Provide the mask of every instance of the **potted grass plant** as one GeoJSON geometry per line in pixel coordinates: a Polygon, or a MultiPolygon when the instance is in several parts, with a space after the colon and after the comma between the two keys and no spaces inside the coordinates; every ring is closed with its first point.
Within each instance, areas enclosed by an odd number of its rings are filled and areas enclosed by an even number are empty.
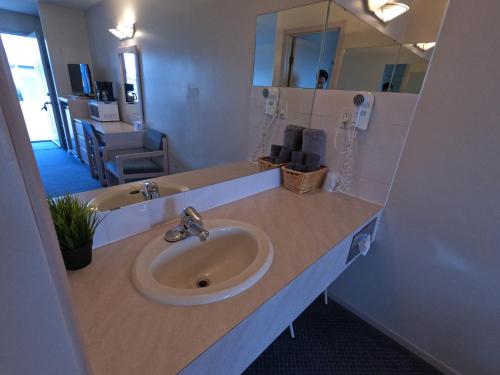
{"type": "Polygon", "coordinates": [[[64,262],[66,269],[71,270],[78,270],[90,264],[92,257],[92,253],[93,237],[96,229],[104,217],[99,217],[96,211],[86,203],[81,201],[76,197],[69,194],[58,198],[49,198],[48,202],[56,232],[61,249],[64,262]]]}

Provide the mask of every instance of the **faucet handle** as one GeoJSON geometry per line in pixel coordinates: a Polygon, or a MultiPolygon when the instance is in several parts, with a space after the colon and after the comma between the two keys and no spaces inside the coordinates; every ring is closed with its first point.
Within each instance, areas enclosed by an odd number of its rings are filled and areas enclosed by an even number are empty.
{"type": "Polygon", "coordinates": [[[201,215],[197,210],[190,206],[190,207],[185,208],[183,212],[184,216],[185,219],[189,219],[198,222],[202,222],[202,219],[201,215]]]}
{"type": "Polygon", "coordinates": [[[151,199],[158,198],[159,196],[159,188],[157,184],[153,181],[146,181],[140,191],[143,194],[144,198],[149,200],[151,199]]]}
{"type": "Polygon", "coordinates": [[[204,241],[209,237],[209,232],[204,229],[201,215],[191,206],[184,209],[181,218],[181,222],[179,226],[166,232],[164,239],[168,242],[176,242],[181,240],[192,234],[198,236],[200,241],[204,241]]]}
{"type": "Polygon", "coordinates": [[[204,227],[202,220],[201,214],[192,207],[187,207],[184,211],[182,216],[181,225],[185,231],[198,236],[200,241],[204,241],[209,237],[209,233],[204,227]]]}
{"type": "Polygon", "coordinates": [[[158,186],[156,182],[152,181],[146,181],[144,184],[144,189],[149,192],[158,191],[158,186]]]}

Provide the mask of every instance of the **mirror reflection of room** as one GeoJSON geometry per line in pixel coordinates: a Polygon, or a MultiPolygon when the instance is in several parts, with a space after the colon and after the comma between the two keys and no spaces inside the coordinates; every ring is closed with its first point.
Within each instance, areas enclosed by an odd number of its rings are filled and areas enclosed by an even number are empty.
{"type": "MultiPolygon", "coordinates": [[[[76,194],[101,212],[143,202],[152,198],[166,196],[258,172],[257,165],[246,161],[246,137],[240,135],[240,146],[229,150],[221,146],[221,137],[207,138],[201,134],[207,116],[197,117],[200,88],[196,78],[183,82],[170,75],[169,63],[158,61],[151,65],[148,61],[164,48],[162,39],[150,44],[144,30],[136,29],[134,11],[124,6],[113,21],[100,22],[98,8],[102,5],[34,3],[31,14],[4,11],[13,21],[12,26],[0,27],[2,41],[8,58],[35,157],[48,197],[57,197],[67,194],[76,194]],[[177,83],[159,83],[167,76],[177,83]],[[168,100],[169,95],[177,96],[168,100]]],[[[229,121],[214,123],[214,108],[206,105],[203,109],[214,128],[214,134],[228,127],[229,121]]],[[[244,121],[236,131],[243,134],[248,130],[244,121]]]]}
{"type": "MultiPolygon", "coordinates": [[[[237,74],[230,59],[221,61],[212,50],[201,50],[209,64],[197,58],[191,60],[191,65],[179,65],[175,55],[168,55],[165,62],[158,57],[169,51],[168,40],[154,37],[156,29],[137,27],[136,12],[124,6],[113,21],[101,20],[99,10],[104,4],[83,8],[40,3],[35,16],[38,27],[15,35],[7,32],[2,36],[35,155],[48,196],[55,197],[70,193],[90,202],[101,211],[123,207],[159,196],[171,195],[229,179],[259,172],[257,159],[269,153],[271,144],[280,140],[288,124],[306,128],[314,127],[315,90],[329,90],[419,93],[435,43],[444,1],[436,1],[427,9],[414,0],[406,12],[389,21],[379,19],[388,15],[369,9],[373,2],[364,2],[361,13],[350,1],[318,1],[320,2],[255,15],[255,52],[249,61],[239,55],[240,63],[253,64],[253,87],[270,87],[269,96],[263,97],[261,88],[245,100],[259,106],[259,112],[240,110],[229,116],[219,116],[219,107],[232,113],[224,98],[239,98],[249,82],[222,85],[225,93],[209,97],[204,90],[212,86],[207,67],[217,72],[215,76],[237,74]],[[79,20],[73,28],[74,33],[65,33],[65,19],[79,20]],[[428,14],[439,14],[424,24],[414,21],[428,14]],[[285,88],[297,90],[293,99],[285,88]],[[235,119],[239,112],[244,118],[235,119]]],[[[178,54],[191,42],[179,36],[178,54]]],[[[252,40],[248,37],[247,50],[252,51],[252,40]]],[[[235,107],[247,106],[242,99],[235,107]]],[[[219,43],[208,39],[206,43],[219,43]]]]}
{"type": "Polygon", "coordinates": [[[123,120],[131,124],[138,128],[142,128],[144,119],[142,100],[143,96],[141,88],[140,63],[140,59],[139,52],[136,46],[132,46],[128,47],[123,47],[119,49],[118,54],[119,63],[120,67],[119,72],[119,80],[122,84],[117,88],[120,92],[120,106],[123,120]]]}
{"type": "Polygon", "coordinates": [[[123,55],[123,67],[125,79],[124,82],[126,102],[129,103],[138,103],[138,96],[137,91],[138,87],[137,70],[135,54],[126,51],[123,55]]]}

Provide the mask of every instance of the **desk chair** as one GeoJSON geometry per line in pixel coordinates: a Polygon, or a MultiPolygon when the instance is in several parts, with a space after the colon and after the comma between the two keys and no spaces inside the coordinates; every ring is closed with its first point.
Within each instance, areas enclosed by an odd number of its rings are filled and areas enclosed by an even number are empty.
{"type": "Polygon", "coordinates": [[[82,124],[84,132],[84,136],[86,145],[86,149],[88,154],[90,173],[93,178],[97,178],[102,186],[107,186],[106,176],[104,168],[103,159],[103,151],[105,144],[101,142],[99,138],[93,125],[83,121],[82,124]]]}
{"type": "Polygon", "coordinates": [[[110,184],[114,176],[120,185],[130,180],[139,180],[167,175],[168,173],[168,152],[166,135],[153,129],[146,129],[143,136],[143,143],[142,148],[124,149],[108,152],[107,159],[105,166],[107,180],[110,184]]]}

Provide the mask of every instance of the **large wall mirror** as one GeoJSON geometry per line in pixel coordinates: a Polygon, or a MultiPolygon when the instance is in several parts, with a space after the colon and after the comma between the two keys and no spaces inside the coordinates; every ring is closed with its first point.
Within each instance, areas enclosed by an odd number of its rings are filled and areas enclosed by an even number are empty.
{"type": "Polygon", "coordinates": [[[121,114],[124,121],[128,123],[133,124],[138,122],[142,124],[144,120],[143,117],[143,109],[141,85],[141,80],[138,49],[135,45],[130,47],[124,47],[119,49],[118,54],[120,77],[121,81],[119,90],[120,94],[120,102],[121,114]]]}
{"type": "Polygon", "coordinates": [[[390,2],[384,1],[358,0],[334,0],[257,16],[255,56],[253,86],[264,86],[351,90],[355,90],[419,93],[424,79],[446,6],[447,0],[406,0],[399,2],[403,14],[396,18],[388,19],[392,16],[382,8],[376,8],[390,2]]]}
{"type": "MultiPolygon", "coordinates": [[[[57,38],[47,38],[49,57],[65,68],[56,75],[70,80],[67,64],[81,63],[84,69],[76,81],[80,85],[88,80],[98,81],[108,95],[92,103],[92,115],[88,105],[94,93],[76,91],[65,93],[68,113],[68,133],[75,146],[69,152],[82,162],[74,167],[80,170],[70,188],[55,183],[47,184],[47,194],[56,196],[66,193],[87,193],[86,198],[102,197],[115,208],[139,202],[150,196],[144,183],[151,178],[159,185],[160,195],[168,195],[259,172],[257,165],[249,161],[270,151],[269,143],[281,143],[286,126],[314,127],[321,120],[312,115],[315,105],[325,98],[324,90],[420,93],[448,0],[396,0],[404,12],[395,17],[383,8],[385,4],[394,5],[394,0],[313,0],[310,4],[257,15],[253,6],[246,12],[234,13],[237,22],[255,22],[255,45],[244,28],[234,30],[235,20],[226,24],[217,10],[209,17],[202,11],[186,15],[189,19],[206,23],[207,34],[192,38],[152,16],[156,11],[143,3],[140,13],[136,6],[137,27],[111,34],[126,12],[118,7],[107,7],[103,1],[87,11],[80,34],[89,34],[89,58],[84,59],[77,54],[67,61],[58,51],[70,52],[66,45],[76,44],[82,51],[87,47],[46,18],[42,24],[51,28],[49,35],[65,35],[69,40],[63,43],[57,38]],[[253,82],[246,82],[243,76],[253,61],[253,82]],[[253,84],[250,110],[244,102],[249,84],[253,84]],[[233,31],[230,44],[226,34],[233,31]],[[248,57],[253,46],[255,55],[248,57]],[[165,35],[172,35],[173,44],[165,35]]],[[[63,89],[70,83],[59,79],[56,85],[63,89]]],[[[58,165],[45,170],[58,171],[62,168],[58,165]]],[[[173,11],[165,5],[165,13],[173,11]]]]}

